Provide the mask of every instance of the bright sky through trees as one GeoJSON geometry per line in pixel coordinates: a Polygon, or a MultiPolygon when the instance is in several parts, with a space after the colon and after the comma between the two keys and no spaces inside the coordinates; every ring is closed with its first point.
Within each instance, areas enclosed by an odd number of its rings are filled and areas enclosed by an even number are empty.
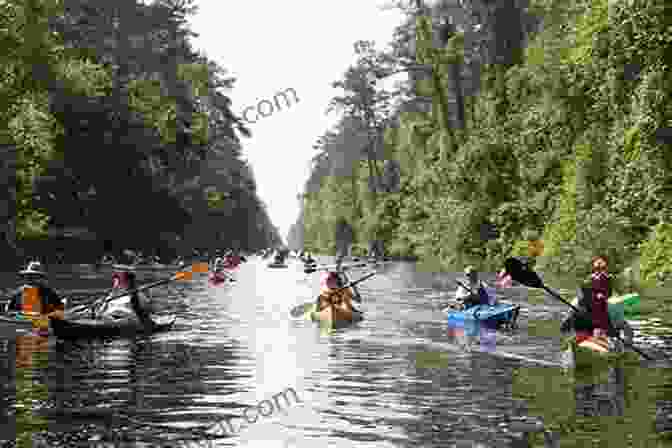
{"type": "Polygon", "coordinates": [[[244,154],[253,167],[261,199],[266,203],[271,218],[285,237],[291,224],[296,220],[299,210],[298,196],[309,173],[309,161],[316,154],[312,147],[316,140],[337,121],[337,115],[324,115],[329,101],[338,92],[331,88],[331,82],[336,81],[354,60],[353,43],[358,40],[374,40],[380,49],[391,40],[394,27],[403,21],[399,10],[381,11],[382,0],[303,1],[225,2],[219,0],[200,0],[198,14],[191,18],[192,29],[200,35],[193,40],[195,47],[203,51],[238,78],[232,93],[233,110],[239,114],[248,106],[256,107],[259,101],[266,99],[273,101],[274,95],[289,88],[296,90],[299,102],[274,113],[249,126],[253,133],[252,138],[243,140],[244,154]]]}

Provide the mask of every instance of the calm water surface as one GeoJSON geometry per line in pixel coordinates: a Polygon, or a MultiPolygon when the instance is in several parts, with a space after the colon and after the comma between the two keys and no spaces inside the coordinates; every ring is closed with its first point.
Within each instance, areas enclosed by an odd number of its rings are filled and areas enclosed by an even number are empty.
{"type": "MultiPolygon", "coordinates": [[[[388,447],[515,446],[516,421],[539,419],[560,438],[560,446],[672,446],[672,396],[672,376],[667,362],[648,363],[582,376],[564,372],[559,366],[561,344],[558,329],[564,306],[540,295],[514,289],[513,298],[522,303],[521,326],[517,331],[497,333],[494,353],[488,353],[476,342],[469,353],[448,333],[447,320],[440,310],[455,277],[416,272],[412,264],[396,263],[379,268],[379,274],[360,286],[366,319],[356,326],[327,334],[310,322],[290,318],[290,307],[313,299],[319,288],[319,275],[305,275],[300,264],[292,261],[288,269],[266,269],[266,261],[253,258],[236,272],[237,282],[214,288],[204,279],[193,280],[179,293],[168,288],[158,289],[153,297],[164,311],[178,313],[177,325],[171,332],[130,340],[55,344],[51,341],[26,336],[0,342],[0,374],[2,378],[0,438],[22,446],[31,446],[168,447],[388,447]]],[[[95,292],[110,286],[110,274],[82,267],[66,267],[56,272],[54,284],[62,290],[83,289],[95,292]]],[[[640,323],[637,342],[656,356],[671,358],[667,328],[648,319],[640,323]]],[[[141,278],[147,282],[168,273],[149,272],[141,278]]],[[[3,286],[10,286],[14,276],[3,273],[3,286]]],[[[532,443],[543,447],[543,437],[539,434],[532,443]]]]}

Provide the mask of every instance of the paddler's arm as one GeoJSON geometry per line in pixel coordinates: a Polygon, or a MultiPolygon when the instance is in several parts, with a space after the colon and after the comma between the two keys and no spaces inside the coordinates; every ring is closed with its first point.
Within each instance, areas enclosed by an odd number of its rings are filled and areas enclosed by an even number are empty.
{"type": "Polygon", "coordinates": [[[21,302],[23,294],[23,287],[20,287],[15,290],[9,295],[9,302],[6,311],[19,311],[21,307],[21,302]]]}
{"type": "Polygon", "coordinates": [[[576,315],[575,311],[571,310],[569,314],[563,321],[561,324],[560,329],[561,333],[567,333],[573,330],[575,325],[576,315]]]}
{"type": "Polygon", "coordinates": [[[462,301],[469,297],[471,294],[470,292],[466,290],[463,286],[459,285],[455,293],[455,299],[458,300],[462,301]]]}
{"type": "Polygon", "coordinates": [[[47,306],[51,311],[47,313],[47,317],[52,317],[63,318],[64,316],[65,306],[61,297],[52,289],[48,287],[45,287],[42,292],[45,296],[47,306]]]}

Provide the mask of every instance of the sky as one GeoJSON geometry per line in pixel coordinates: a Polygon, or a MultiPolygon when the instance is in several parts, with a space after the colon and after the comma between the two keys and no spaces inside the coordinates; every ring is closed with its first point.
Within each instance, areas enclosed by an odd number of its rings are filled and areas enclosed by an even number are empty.
{"type": "Polygon", "coordinates": [[[249,1],[228,2],[221,0],[198,0],[198,13],[190,19],[192,30],[200,35],[192,40],[195,47],[218,63],[237,79],[233,90],[228,94],[233,104],[232,110],[240,115],[249,107],[256,109],[261,100],[279,98],[271,114],[269,105],[262,105],[262,111],[268,116],[264,117],[249,109],[246,117],[257,122],[248,125],[253,134],[251,138],[242,138],[243,154],[253,168],[260,197],[267,207],[271,220],[279,229],[284,240],[298,216],[300,204],[297,195],[301,193],[310,172],[310,160],[318,153],[312,148],[319,137],[338,122],[339,114],[325,114],[330,99],[342,92],[331,87],[355,61],[353,45],[357,40],[374,40],[378,49],[384,49],[392,38],[394,28],[402,22],[403,16],[398,10],[382,11],[383,0],[329,0],[249,1]],[[290,88],[295,90],[298,103],[289,92],[290,106],[275,95],[290,88]]]}

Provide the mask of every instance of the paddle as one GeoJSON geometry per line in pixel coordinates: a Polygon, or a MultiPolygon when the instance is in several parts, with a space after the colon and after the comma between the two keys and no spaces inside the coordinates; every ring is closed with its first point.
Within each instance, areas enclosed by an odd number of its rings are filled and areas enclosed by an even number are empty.
{"type": "MultiPolygon", "coordinates": [[[[359,292],[358,288],[354,285],[352,288],[354,292],[353,300],[359,303],[363,302],[362,301],[361,295],[359,292]]],[[[343,270],[341,274],[342,274],[342,277],[347,281],[345,282],[350,282],[350,280],[345,272],[345,270],[343,270]]]]}
{"type": "MultiPolygon", "coordinates": [[[[305,265],[304,268],[304,273],[309,274],[319,271],[332,270],[336,268],[336,265],[317,266],[315,265],[305,265]]],[[[341,270],[351,269],[353,268],[364,267],[368,265],[365,263],[359,263],[350,265],[341,266],[341,270]]]]}
{"type": "MultiPolygon", "coordinates": [[[[290,309],[290,315],[293,317],[299,317],[301,316],[312,307],[315,303],[314,301],[295,306],[291,311],[290,309]]],[[[331,292],[329,295],[335,294],[339,292],[347,289],[370,278],[377,274],[374,272],[372,272],[359,279],[352,282],[331,292]]]]}
{"type": "MultiPolygon", "coordinates": [[[[67,311],[71,312],[87,309],[85,308],[90,308],[97,304],[102,305],[108,302],[128,295],[135,292],[140,292],[165,284],[175,281],[186,279],[190,279],[193,272],[203,272],[203,263],[197,263],[192,266],[191,271],[182,271],[178,272],[169,278],[157,281],[110,297],[105,297],[95,301],[92,303],[83,305],[80,307],[76,307],[67,311]]],[[[207,273],[207,264],[205,269],[207,273]]]]}
{"type": "MultiPolygon", "coordinates": [[[[585,312],[580,310],[570,303],[562,298],[559,294],[547,287],[536,273],[530,269],[530,265],[516,258],[508,258],[505,262],[505,269],[507,273],[511,278],[519,283],[532,288],[538,289],[542,289],[556,299],[567,305],[579,314],[585,314],[585,312]]],[[[652,358],[633,345],[624,340],[617,333],[616,337],[619,341],[636,352],[647,360],[651,360],[652,358]]],[[[609,325],[612,325],[610,321],[609,325]]]]}

